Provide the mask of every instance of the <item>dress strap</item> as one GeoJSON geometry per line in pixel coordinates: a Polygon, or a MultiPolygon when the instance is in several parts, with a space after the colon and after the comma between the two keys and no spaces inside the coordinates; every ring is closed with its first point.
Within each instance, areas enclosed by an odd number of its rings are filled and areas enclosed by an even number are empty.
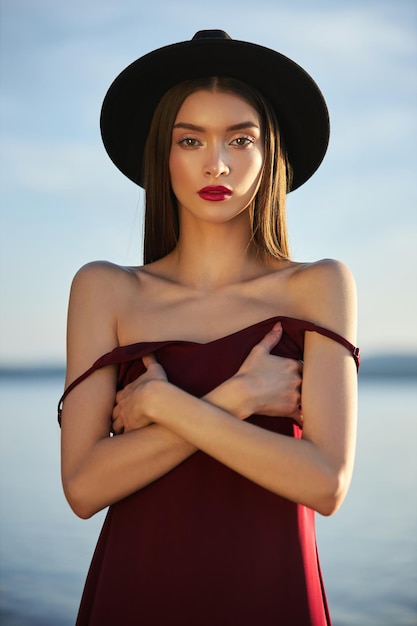
{"type": "Polygon", "coordinates": [[[79,384],[89,377],[95,371],[104,367],[108,365],[114,364],[113,352],[109,352],[104,355],[97,360],[91,367],[78,377],[66,388],[60,399],[58,403],[58,423],[61,424],[62,410],[62,405],[64,400],[69,393],[79,384]]]}
{"type": "Polygon", "coordinates": [[[336,341],[342,345],[347,348],[352,355],[354,359],[356,364],[357,370],[359,370],[360,364],[360,349],[354,345],[346,339],[333,331],[323,327],[317,325],[311,322],[303,321],[303,326],[305,330],[310,331],[316,332],[331,339],[336,341]]]}
{"type": "Polygon", "coordinates": [[[156,347],[174,342],[165,341],[167,342],[146,342],[128,345],[129,346],[118,346],[111,351],[105,354],[95,361],[91,367],[73,381],[68,386],[64,391],[58,403],[58,421],[61,425],[62,408],[63,402],[69,393],[77,386],[90,376],[94,372],[104,367],[111,365],[120,365],[121,363],[140,358],[146,354],[152,352],[156,347]]]}

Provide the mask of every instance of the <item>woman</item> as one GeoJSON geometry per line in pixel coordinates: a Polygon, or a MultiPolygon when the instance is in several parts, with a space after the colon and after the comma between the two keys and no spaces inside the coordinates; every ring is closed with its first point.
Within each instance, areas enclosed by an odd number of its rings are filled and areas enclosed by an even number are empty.
{"type": "Polygon", "coordinates": [[[146,189],[145,266],[124,269],[104,262],[85,266],[74,279],[69,305],[67,383],[62,412],[62,474],[65,493],[76,514],[85,518],[110,505],[86,583],[77,625],[215,625],[322,625],[330,622],[315,544],[314,511],[330,516],[341,504],[349,486],[354,458],[356,407],[355,288],[349,271],[339,262],[296,263],[289,258],[285,217],[285,194],[305,182],[319,166],[328,145],[327,107],[315,83],[301,68],[275,51],[232,39],[221,31],[201,31],[190,41],[156,50],[125,69],[109,89],[102,108],[102,136],[109,155],[122,172],[146,189]]]}

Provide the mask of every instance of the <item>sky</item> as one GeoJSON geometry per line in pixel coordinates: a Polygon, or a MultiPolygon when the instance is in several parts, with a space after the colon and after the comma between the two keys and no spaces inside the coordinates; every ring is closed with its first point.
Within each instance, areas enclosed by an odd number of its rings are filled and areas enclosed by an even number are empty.
{"type": "Polygon", "coordinates": [[[211,28],[225,29],[232,38],[253,42],[278,50],[304,67],[318,83],[329,105],[332,137],[325,161],[312,179],[287,197],[293,259],[301,261],[338,257],[354,272],[358,287],[359,309],[358,343],[364,355],[417,351],[417,96],[417,3],[413,0],[233,0],[227,1],[171,0],[0,0],[0,365],[64,363],[66,315],[71,278],[84,263],[101,258],[124,265],[141,265],[143,193],[114,167],[103,148],[99,130],[99,115],[103,97],[116,75],[132,61],[155,48],[191,38],[197,30],[211,28]]]}

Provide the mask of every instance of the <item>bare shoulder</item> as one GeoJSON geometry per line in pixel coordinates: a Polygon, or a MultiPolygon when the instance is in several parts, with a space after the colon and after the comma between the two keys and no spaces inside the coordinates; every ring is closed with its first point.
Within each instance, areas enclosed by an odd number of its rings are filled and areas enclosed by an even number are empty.
{"type": "Polygon", "coordinates": [[[106,261],[93,261],[81,267],[74,276],[72,286],[78,289],[99,289],[105,287],[107,288],[114,283],[118,283],[125,281],[131,281],[134,268],[125,267],[106,261]]]}
{"type": "Polygon", "coordinates": [[[300,282],[304,282],[309,285],[314,289],[321,287],[325,289],[328,288],[332,291],[335,289],[348,289],[355,288],[355,283],[353,275],[350,269],[341,261],[333,259],[324,259],[311,263],[298,263],[294,274],[300,282]]]}
{"type": "Polygon", "coordinates": [[[69,303],[68,320],[68,349],[70,365],[75,362],[76,370],[84,368],[90,362],[117,346],[119,342],[118,332],[121,307],[125,307],[129,297],[133,290],[132,286],[137,279],[133,268],[127,268],[103,261],[96,261],[84,265],[76,274],[72,283],[69,303]]]}
{"type": "Polygon", "coordinates": [[[356,341],[356,287],[354,278],[351,271],[343,262],[332,259],[325,259],[312,263],[300,264],[293,274],[293,285],[297,301],[297,307],[304,318],[323,326],[332,329],[353,341],[356,341]]]}
{"type": "Polygon", "coordinates": [[[85,303],[89,301],[93,301],[101,306],[105,304],[110,307],[116,307],[126,298],[133,288],[137,287],[139,273],[133,268],[121,266],[105,261],[95,261],[86,264],[78,270],[73,279],[71,287],[71,299],[77,297],[81,297],[85,303]]]}

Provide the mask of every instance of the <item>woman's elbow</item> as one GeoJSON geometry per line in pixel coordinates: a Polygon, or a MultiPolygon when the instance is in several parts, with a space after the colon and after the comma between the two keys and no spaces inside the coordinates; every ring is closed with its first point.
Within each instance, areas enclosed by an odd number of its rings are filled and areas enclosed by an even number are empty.
{"type": "Polygon", "coordinates": [[[91,502],[77,477],[73,477],[62,481],[63,485],[64,494],[70,507],[77,517],[85,520],[91,518],[100,509],[94,509],[91,502]]]}
{"type": "Polygon", "coordinates": [[[323,482],[324,484],[324,488],[319,497],[316,506],[314,507],[317,512],[324,516],[330,516],[337,512],[344,500],[350,484],[350,478],[343,469],[338,471],[330,471],[323,482]]]}

